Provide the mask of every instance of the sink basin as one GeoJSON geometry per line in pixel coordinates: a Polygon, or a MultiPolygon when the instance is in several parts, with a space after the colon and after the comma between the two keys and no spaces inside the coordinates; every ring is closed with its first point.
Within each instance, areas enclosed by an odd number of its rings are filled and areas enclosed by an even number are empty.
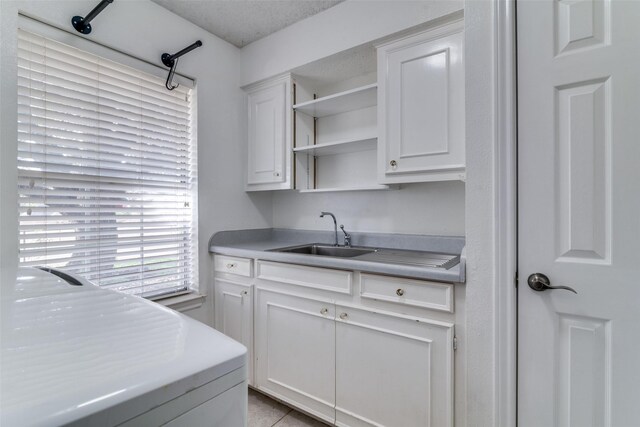
{"type": "Polygon", "coordinates": [[[323,256],[347,258],[372,253],[376,251],[376,249],[351,247],[339,247],[327,245],[315,244],[308,244],[310,245],[305,245],[275,249],[272,251],[294,253],[323,256]]]}

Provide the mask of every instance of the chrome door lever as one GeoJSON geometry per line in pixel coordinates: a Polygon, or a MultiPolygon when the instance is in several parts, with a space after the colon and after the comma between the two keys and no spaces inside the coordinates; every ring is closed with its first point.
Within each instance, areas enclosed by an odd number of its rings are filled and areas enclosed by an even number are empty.
{"type": "Polygon", "coordinates": [[[566,286],[551,286],[549,278],[545,275],[541,273],[534,273],[529,276],[527,281],[530,288],[536,291],[540,292],[545,291],[549,289],[558,289],[567,290],[577,294],[577,291],[570,287],[566,286]]]}

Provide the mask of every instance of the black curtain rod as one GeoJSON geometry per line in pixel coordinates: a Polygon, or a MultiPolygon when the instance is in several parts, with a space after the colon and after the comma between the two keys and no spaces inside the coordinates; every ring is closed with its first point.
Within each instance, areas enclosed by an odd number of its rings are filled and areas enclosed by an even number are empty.
{"type": "Polygon", "coordinates": [[[172,82],[178,62],[178,59],[183,55],[197,48],[198,47],[202,46],[202,42],[198,39],[197,41],[183,49],[172,55],[168,53],[163,53],[161,57],[162,62],[165,66],[170,67],[170,70],[166,81],[165,86],[168,90],[172,90],[178,87],[178,85],[174,86],[172,82]]]}
{"type": "Polygon", "coordinates": [[[165,53],[162,54],[161,59],[164,65],[168,67],[173,67],[173,61],[178,58],[187,53],[197,48],[198,47],[202,46],[202,42],[199,40],[189,46],[183,49],[172,55],[165,53]]]}

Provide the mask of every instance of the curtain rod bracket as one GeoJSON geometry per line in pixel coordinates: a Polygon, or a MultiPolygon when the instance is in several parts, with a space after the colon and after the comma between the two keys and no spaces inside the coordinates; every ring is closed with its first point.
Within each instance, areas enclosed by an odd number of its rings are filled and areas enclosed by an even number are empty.
{"type": "Polygon", "coordinates": [[[74,28],[79,32],[86,35],[91,33],[92,29],[90,22],[110,4],[115,0],[102,0],[92,11],[87,14],[84,18],[80,16],[74,16],[71,21],[74,28]]]}
{"type": "Polygon", "coordinates": [[[178,87],[178,85],[173,86],[173,78],[177,67],[178,59],[183,55],[197,48],[198,47],[202,46],[202,42],[198,39],[197,41],[183,49],[174,54],[164,53],[161,56],[161,60],[164,65],[170,68],[170,70],[166,81],[165,86],[168,90],[172,90],[178,87]]]}

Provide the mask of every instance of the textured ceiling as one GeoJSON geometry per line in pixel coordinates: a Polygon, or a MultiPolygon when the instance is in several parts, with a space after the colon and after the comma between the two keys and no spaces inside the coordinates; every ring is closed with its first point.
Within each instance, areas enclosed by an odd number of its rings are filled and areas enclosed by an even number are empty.
{"type": "Polygon", "coordinates": [[[154,2],[236,46],[241,47],[301,20],[318,13],[339,3],[344,0],[178,0],[153,0],[154,2]]]}

